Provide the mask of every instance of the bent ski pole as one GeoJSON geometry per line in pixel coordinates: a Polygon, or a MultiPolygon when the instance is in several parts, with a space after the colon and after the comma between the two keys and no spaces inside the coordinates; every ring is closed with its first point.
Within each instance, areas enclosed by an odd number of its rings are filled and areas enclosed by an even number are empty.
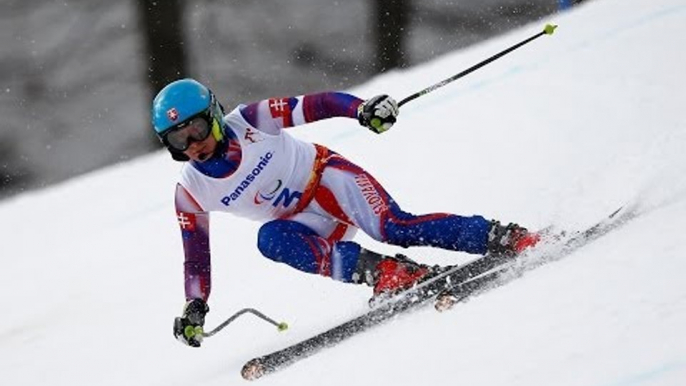
{"type": "Polygon", "coordinates": [[[212,330],[208,332],[202,334],[202,336],[206,338],[214,335],[223,329],[239,317],[246,313],[251,313],[255,315],[261,319],[277,327],[278,330],[281,331],[288,329],[288,324],[284,322],[277,322],[260,312],[254,309],[250,308],[246,308],[237,312],[222,323],[212,330]]]}
{"type": "Polygon", "coordinates": [[[461,72],[453,76],[413,94],[400,101],[398,104],[399,107],[419,97],[429,93],[454,81],[496,60],[522,46],[544,35],[552,35],[557,26],[548,23],[542,31],[504,50],[461,72]]]}

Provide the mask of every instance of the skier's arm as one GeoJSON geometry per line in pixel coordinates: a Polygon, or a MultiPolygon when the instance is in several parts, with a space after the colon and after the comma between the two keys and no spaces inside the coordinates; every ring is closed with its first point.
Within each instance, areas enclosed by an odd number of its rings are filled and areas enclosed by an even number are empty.
{"type": "Polygon", "coordinates": [[[184,264],[185,290],[186,300],[197,299],[207,301],[211,290],[211,269],[209,235],[209,213],[203,210],[183,186],[177,183],[175,202],[177,217],[182,235],[185,258],[184,264]]]}
{"type": "Polygon", "coordinates": [[[294,97],[268,99],[242,106],[241,114],[251,125],[264,132],[275,134],[282,129],[330,118],[339,117],[358,118],[358,108],[364,101],[352,95],[340,92],[326,92],[322,93],[312,94],[294,97]]]}

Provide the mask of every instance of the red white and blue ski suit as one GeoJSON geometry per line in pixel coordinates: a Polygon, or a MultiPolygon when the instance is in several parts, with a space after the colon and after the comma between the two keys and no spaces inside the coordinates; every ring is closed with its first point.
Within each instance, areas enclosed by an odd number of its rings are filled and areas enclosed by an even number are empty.
{"type": "Polygon", "coordinates": [[[259,231],[257,247],[264,256],[306,272],[328,276],[349,283],[356,267],[361,245],[350,241],[358,228],[376,240],[405,247],[422,245],[476,253],[485,253],[490,222],[480,216],[465,217],[443,213],[416,215],[403,211],[377,180],[362,168],[326,147],[298,140],[287,133],[286,128],[333,117],[357,118],[357,109],[362,101],[350,94],[330,92],[296,97],[270,99],[239,106],[223,118],[223,138],[219,143],[220,147],[213,157],[203,162],[190,161],[184,165],[176,191],[176,210],[182,233],[185,256],[185,291],[187,299],[200,298],[207,300],[211,289],[210,272],[209,211],[223,211],[264,222],[259,231]]]}

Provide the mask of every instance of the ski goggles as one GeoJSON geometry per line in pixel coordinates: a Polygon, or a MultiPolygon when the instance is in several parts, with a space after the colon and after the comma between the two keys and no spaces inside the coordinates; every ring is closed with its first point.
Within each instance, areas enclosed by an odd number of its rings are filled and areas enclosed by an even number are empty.
{"type": "Polygon", "coordinates": [[[211,127],[209,117],[203,116],[197,116],[181,124],[169,131],[163,135],[163,141],[167,147],[168,147],[179,152],[184,152],[190,147],[191,143],[205,140],[210,134],[212,130],[212,126],[216,124],[215,120],[213,118],[211,127]]]}

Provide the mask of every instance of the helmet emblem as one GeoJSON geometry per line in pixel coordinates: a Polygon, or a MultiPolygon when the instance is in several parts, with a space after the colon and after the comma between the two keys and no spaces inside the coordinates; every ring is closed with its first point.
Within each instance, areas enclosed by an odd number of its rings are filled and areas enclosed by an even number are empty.
{"type": "Polygon", "coordinates": [[[179,116],[178,111],[174,108],[172,108],[167,111],[167,115],[169,119],[173,122],[175,122],[178,120],[179,116]]]}

